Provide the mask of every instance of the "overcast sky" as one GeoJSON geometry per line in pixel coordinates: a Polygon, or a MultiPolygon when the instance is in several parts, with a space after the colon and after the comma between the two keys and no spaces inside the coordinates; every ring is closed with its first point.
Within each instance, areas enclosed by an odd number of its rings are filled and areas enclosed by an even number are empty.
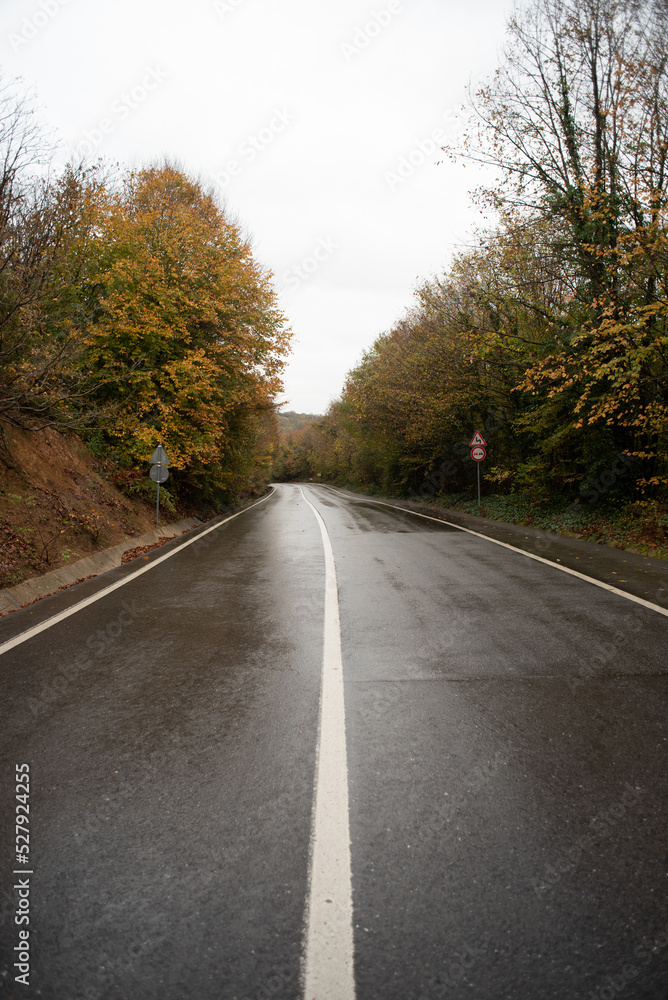
{"type": "Polygon", "coordinates": [[[407,310],[417,281],[441,272],[457,247],[470,240],[475,225],[482,221],[467,193],[477,182],[473,168],[441,163],[436,146],[461,128],[457,116],[469,83],[477,84],[494,73],[511,4],[502,0],[330,0],[3,0],[0,9],[0,51],[4,76],[20,76],[38,98],[63,144],[63,160],[75,149],[135,167],[168,156],[216,187],[225,206],[251,236],[256,257],[274,273],[281,305],[294,331],[293,354],[285,376],[286,409],[322,413],[341,390],[346,374],[367,348],[407,310]]]}

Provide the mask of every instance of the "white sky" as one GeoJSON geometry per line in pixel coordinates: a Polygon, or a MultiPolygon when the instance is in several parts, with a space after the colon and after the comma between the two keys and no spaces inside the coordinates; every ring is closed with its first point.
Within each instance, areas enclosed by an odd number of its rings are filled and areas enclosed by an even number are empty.
{"type": "Polygon", "coordinates": [[[480,180],[473,167],[441,163],[430,137],[440,128],[443,142],[458,132],[457,114],[469,82],[480,83],[496,69],[510,0],[246,0],[5,0],[0,5],[0,59],[5,76],[22,76],[26,87],[35,91],[66,152],[77,147],[116,163],[137,166],[168,156],[202,179],[215,183],[228,210],[252,237],[256,258],[274,272],[281,305],[295,333],[292,357],[285,378],[287,409],[321,413],[340,392],[346,374],[366,349],[406,311],[418,281],[442,271],[457,246],[467,241],[480,218],[467,193],[480,180]],[[411,156],[415,167],[404,162],[405,179],[397,177],[401,159],[411,156]]]}

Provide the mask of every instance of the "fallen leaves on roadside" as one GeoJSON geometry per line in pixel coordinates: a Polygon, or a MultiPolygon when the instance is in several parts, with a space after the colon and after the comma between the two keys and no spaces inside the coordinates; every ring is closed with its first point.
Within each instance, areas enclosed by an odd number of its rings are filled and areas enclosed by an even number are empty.
{"type": "Polygon", "coordinates": [[[176,535],[163,538],[156,542],[148,545],[140,546],[126,550],[122,556],[122,564],[125,564],[140,556],[144,555],[148,552],[163,545],[167,542],[179,537],[176,535]]]}

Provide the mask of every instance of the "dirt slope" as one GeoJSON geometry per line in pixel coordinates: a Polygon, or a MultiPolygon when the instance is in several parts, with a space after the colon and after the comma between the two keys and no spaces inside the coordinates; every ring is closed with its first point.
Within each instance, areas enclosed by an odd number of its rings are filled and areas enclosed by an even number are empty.
{"type": "MultiPolygon", "coordinates": [[[[24,432],[0,421],[0,587],[9,587],[124,540],[129,536],[144,534],[155,527],[155,513],[149,502],[123,496],[96,466],[95,460],[79,437],[74,434],[62,435],[51,429],[35,432],[24,432]]],[[[174,519],[161,510],[161,522],[174,519]]]]}

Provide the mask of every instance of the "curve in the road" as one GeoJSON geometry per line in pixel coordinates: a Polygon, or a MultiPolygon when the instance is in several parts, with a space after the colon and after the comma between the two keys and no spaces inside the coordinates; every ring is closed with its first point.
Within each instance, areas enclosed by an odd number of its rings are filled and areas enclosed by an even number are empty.
{"type": "MultiPolygon", "coordinates": [[[[436,518],[411,509],[375,499],[365,496],[364,500],[370,502],[442,524],[447,525],[458,530],[484,539],[497,545],[519,553],[529,558],[553,567],[607,591],[616,594],[642,606],[668,617],[668,609],[662,607],[612,585],[538,555],[485,534],[441,518],[436,518]]],[[[326,484],[317,484],[336,493],[334,488],[326,484]]]]}

